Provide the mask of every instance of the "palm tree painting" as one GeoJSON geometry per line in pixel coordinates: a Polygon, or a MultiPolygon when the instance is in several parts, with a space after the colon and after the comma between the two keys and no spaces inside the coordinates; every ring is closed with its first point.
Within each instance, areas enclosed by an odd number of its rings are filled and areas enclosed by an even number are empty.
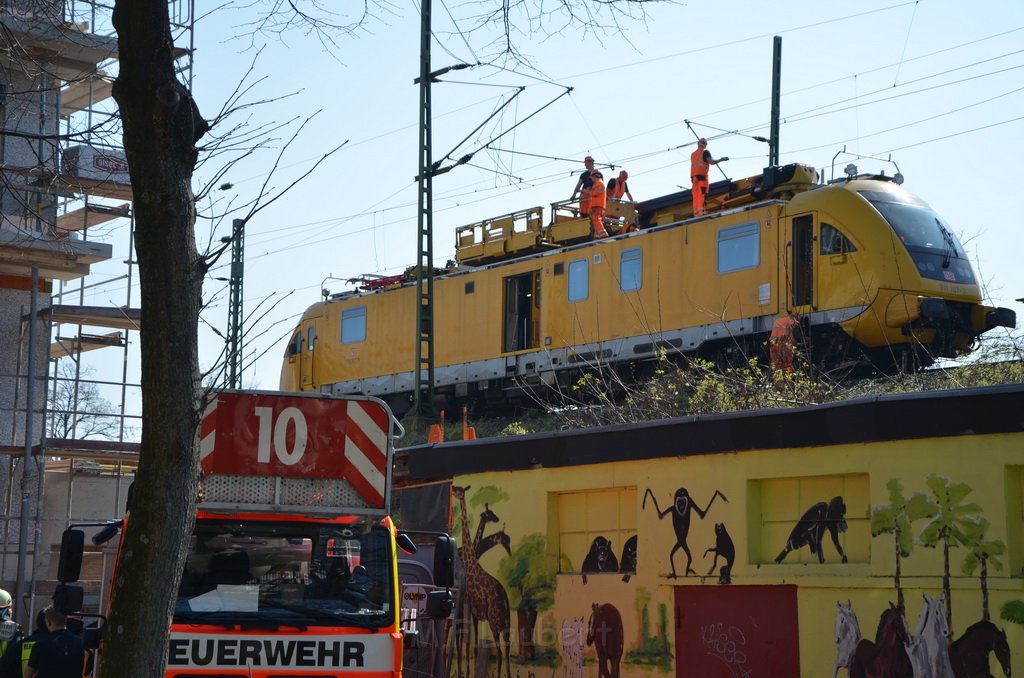
{"type": "Polygon", "coordinates": [[[895,586],[897,593],[897,606],[901,613],[905,613],[904,594],[901,585],[901,559],[910,556],[915,542],[911,525],[916,520],[935,517],[934,505],[922,494],[916,493],[909,500],[905,498],[900,480],[893,478],[888,480],[887,485],[889,492],[889,504],[873,505],[871,528],[873,537],[885,534],[893,534],[895,553],[895,586]]]}

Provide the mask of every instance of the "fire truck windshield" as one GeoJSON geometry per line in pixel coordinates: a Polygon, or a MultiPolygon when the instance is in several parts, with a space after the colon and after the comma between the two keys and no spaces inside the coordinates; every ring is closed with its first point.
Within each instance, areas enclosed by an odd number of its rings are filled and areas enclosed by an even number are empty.
{"type": "Polygon", "coordinates": [[[346,524],[288,521],[244,522],[228,519],[199,519],[192,536],[174,613],[174,623],[202,623],[228,626],[238,624],[251,628],[305,628],[311,626],[353,626],[379,628],[392,622],[394,609],[389,532],[367,518],[346,524]]]}

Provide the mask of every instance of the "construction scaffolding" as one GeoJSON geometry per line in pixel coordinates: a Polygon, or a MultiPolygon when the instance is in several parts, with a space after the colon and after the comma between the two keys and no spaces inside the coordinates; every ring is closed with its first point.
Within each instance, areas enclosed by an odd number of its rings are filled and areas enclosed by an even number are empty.
{"type": "MultiPolygon", "coordinates": [[[[132,192],[112,87],[117,71],[117,41],[111,21],[112,4],[91,0],[0,0],[0,340],[7,349],[0,356],[0,496],[4,502],[0,526],[0,586],[15,595],[17,619],[24,625],[52,597],[61,534],[70,524],[121,518],[132,474],[137,465],[141,404],[137,343],[140,315],[137,305],[132,192]]],[[[181,82],[191,89],[192,72],[194,0],[168,0],[181,82]]],[[[88,553],[83,572],[87,608],[100,609],[110,553],[98,548],[88,553]]]]}

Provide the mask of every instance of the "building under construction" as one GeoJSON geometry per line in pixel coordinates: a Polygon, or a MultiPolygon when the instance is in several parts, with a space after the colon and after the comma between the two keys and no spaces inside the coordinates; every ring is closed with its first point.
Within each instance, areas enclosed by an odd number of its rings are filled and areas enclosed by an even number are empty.
{"type": "MultiPolygon", "coordinates": [[[[52,596],[60,534],[71,523],[100,521],[123,513],[128,484],[136,464],[140,403],[136,352],[139,318],[132,245],[133,226],[132,193],[116,107],[110,94],[117,71],[117,40],[111,21],[112,6],[93,0],[1,0],[0,5],[0,341],[5,348],[0,354],[0,517],[0,586],[16,597],[16,618],[24,625],[52,596]]],[[[191,85],[193,0],[170,0],[171,29],[179,52],[179,76],[186,87],[191,85]]],[[[102,596],[101,574],[106,556],[98,549],[85,560],[86,605],[95,606],[102,596]]]]}

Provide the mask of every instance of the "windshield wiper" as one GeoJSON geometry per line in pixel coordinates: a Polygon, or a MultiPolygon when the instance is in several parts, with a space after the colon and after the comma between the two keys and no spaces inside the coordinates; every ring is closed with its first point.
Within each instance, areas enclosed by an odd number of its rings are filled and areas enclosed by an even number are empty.
{"type": "Polygon", "coordinates": [[[241,623],[237,617],[238,613],[231,611],[217,610],[215,611],[186,611],[176,612],[173,616],[174,623],[204,623],[212,625],[220,626],[227,629],[234,629],[235,626],[241,623]]]}
{"type": "Polygon", "coordinates": [[[942,266],[944,269],[949,268],[953,256],[958,254],[955,247],[955,242],[952,236],[946,228],[941,223],[937,217],[935,220],[941,232],[946,244],[946,248],[943,255],[942,266]]]}
{"type": "Polygon", "coordinates": [[[312,617],[302,617],[296,620],[290,619],[282,619],[276,616],[264,615],[257,615],[255,618],[249,619],[241,623],[241,630],[267,630],[276,631],[282,627],[293,628],[303,632],[307,630],[309,624],[315,621],[312,617]]]}

